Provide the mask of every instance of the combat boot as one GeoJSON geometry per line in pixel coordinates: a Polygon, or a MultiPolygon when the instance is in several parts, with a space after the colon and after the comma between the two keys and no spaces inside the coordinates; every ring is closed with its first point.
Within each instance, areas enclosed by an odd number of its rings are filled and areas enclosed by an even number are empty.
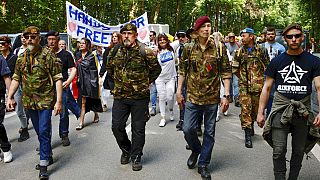
{"type": "Polygon", "coordinates": [[[181,119],[176,126],[176,128],[178,131],[182,131],[183,123],[183,121],[181,119]]]}
{"type": "Polygon", "coordinates": [[[248,148],[252,148],[253,147],[251,138],[251,134],[252,130],[248,128],[246,128],[244,129],[245,133],[245,146],[248,148]]]}
{"type": "Polygon", "coordinates": [[[18,137],[18,142],[22,142],[30,138],[28,131],[28,128],[22,128],[21,131],[19,139],[18,137]]]}
{"type": "Polygon", "coordinates": [[[254,121],[251,126],[251,136],[254,136],[255,135],[254,126],[254,121]]]}
{"type": "Polygon", "coordinates": [[[49,175],[47,171],[47,166],[40,166],[39,179],[41,180],[45,180],[49,179],[49,175]]]}
{"type": "Polygon", "coordinates": [[[135,171],[140,171],[142,169],[141,156],[139,155],[133,158],[132,159],[132,170],[135,171]]]}

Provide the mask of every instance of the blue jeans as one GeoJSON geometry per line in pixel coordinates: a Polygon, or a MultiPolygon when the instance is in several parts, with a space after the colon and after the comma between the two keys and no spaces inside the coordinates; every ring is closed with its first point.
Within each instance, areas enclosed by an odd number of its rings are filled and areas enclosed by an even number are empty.
{"type": "Polygon", "coordinates": [[[52,132],[51,118],[52,114],[52,109],[38,110],[36,110],[28,109],[28,114],[30,115],[33,126],[38,136],[38,138],[40,145],[40,166],[47,166],[49,162],[49,157],[52,156],[51,138],[52,132]]]}
{"type": "Polygon", "coordinates": [[[215,131],[216,121],[215,121],[217,114],[218,104],[201,105],[197,105],[187,101],[185,109],[185,114],[183,128],[185,139],[190,147],[192,152],[200,154],[198,165],[201,166],[209,164],[211,159],[211,155],[215,141],[215,131]],[[203,141],[202,146],[199,140],[196,132],[198,124],[198,119],[202,117],[204,113],[204,130],[203,141]]]}
{"type": "Polygon", "coordinates": [[[234,74],[232,76],[232,81],[231,81],[232,83],[230,87],[231,91],[230,94],[233,95],[234,99],[237,99],[239,96],[239,84],[238,80],[239,81],[238,77],[234,74]]]}
{"type": "Polygon", "coordinates": [[[151,86],[150,92],[151,90],[150,94],[151,92],[150,96],[151,94],[151,103],[152,107],[156,107],[157,99],[157,90],[155,82],[153,82],[151,86]]]}
{"type": "Polygon", "coordinates": [[[65,135],[67,136],[69,132],[69,114],[68,109],[75,115],[77,119],[80,117],[80,109],[72,94],[71,95],[71,91],[68,87],[67,89],[63,90],[63,94],[62,113],[60,114],[59,133],[60,138],[61,138],[65,135]]]}

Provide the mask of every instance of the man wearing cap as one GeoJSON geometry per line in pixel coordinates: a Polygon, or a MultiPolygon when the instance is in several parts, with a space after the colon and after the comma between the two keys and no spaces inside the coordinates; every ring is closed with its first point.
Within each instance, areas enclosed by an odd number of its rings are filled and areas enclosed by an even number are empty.
{"type": "Polygon", "coordinates": [[[28,47],[24,54],[18,57],[13,78],[8,95],[7,106],[7,110],[13,110],[15,106],[15,100],[12,98],[21,83],[23,87],[22,90],[23,95],[22,98],[23,104],[29,115],[30,115],[33,126],[37,134],[40,145],[40,163],[35,167],[40,169],[39,179],[48,179],[49,175],[47,171],[47,166],[53,163],[51,141],[51,130],[52,132],[51,122],[52,110],[54,110],[54,115],[60,114],[62,109],[62,65],[60,59],[56,58],[54,54],[47,48],[42,48],[40,45],[40,32],[38,27],[32,26],[26,28],[23,34],[27,41],[28,47]]]}
{"type": "Polygon", "coordinates": [[[62,106],[62,113],[60,114],[59,131],[59,135],[62,141],[62,145],[64,146],[68,146],[70,145],[70,141],[68,137],[69,129],[69,114],[68,110],[69,110],[75,115],[77,119],[80,117],[80,109],[74,98],[72,94],[69,86],[74,78],[76,73],[76,70],[73,57],[72,56],[68,51],[59,48],[59,41],[60,39],[59,32],[53,30],[48,32],[45,36],[47,39],[48,45],[47,45],[56,56],[58,58],[62,61],[62,78],[63,83],[62,106]],[[68,71],[70,68],[70,75],[69,77],[68,71]]]}
{"type": "MultiPolygon", "coordinates": [[[[234,60],[236,49],[237,51],[240,47],[240,45],[239,43],[235,41],[235,34],[232,32],[230,32],[227,37],[229,38],[229,42],[225,44],[227,45],[226,46],[229,51],[229,61],[232,65],[233,58],[234,60]]],[[[238,100],[239,94],[238,78],[234,73],[232,76],[231,82],[231,86],[230,90],[231,98],[233,98],[235,101],[235,106],[240,107],[239,98],[238,100]]]]}
{"type": "MultiPolygon", "coordinates": [[[[15,94],[14,97],[17,103],[16,113],[19,118],[21,126],[19,131],[20,135],[18,139],[19,142],[22,142],[28,139],[29,137],[28,127],[26,114],[25,113],[21,99],[22,94],[21,87],[19,87],[19,88],[15,94]]],[[[1,36],[0,39],[0,49],[1,53],[0,53],[6,61],[11,72],[10,77],[13,75],[16,63],[17,57],[11,50],[10,45],[11,47],[11,41],[9,37],[7,36],[1,36]]],[[[3,86],[2,89],[5,89],[5,86],[3,86]]]]}
{"type": "Polygon", "coordinates": [[[226,49],[222,48],[223,56],[218,55],[217,46],[212,38],[210,38],[211,30],[211,22],[210,18],[206,16],[202,16],[197,19],[194,26],[194,29],[198,35],[198,39],[194,43],[188,44],[184,48],[179,66],[180,69],[178,87],[176,95],[179,106],[181,106],[184,101],[182,94],[183,83],[185,82],[187,87],[187,95],[185,109],[185,114],[183,126],[183,131],[187,142],[192,152],[187,162],[187,166],[191,169],[193,169],[198,161],[198,172],[203,179],[212,179],[208,169],[215,140],[215,127],[217,111],[220,100],[220,84],[219,77],[223,80],[225,86],[224,93],[221,103],[222,110],[226,111],[229,105],[230,91],[230,86],[231,70],[226,51],[226,49]],[[198,119],[202,117],[204,114],[204,128],[203,143],[201,144],[197,136],[197,125],[198,119]],[[197,159],[200,154],[199,161],[197,159]],[[220,58],[215,58],[219,56],[220,58]]]}
{"type": "Polygon", "coordinates": [[[155,55],[152,50],[137,40],[138,35],[136,26],[130,23],[122,27],[120,31],[122,35],[123,42],[111,49],[109,54],[114,54],[115,49],[117,51],[114,56],[109,56],[108,64],[106,69],[114,81],[114,88],[112,91],[114,98],[112,110],[112,130],[122,153],[120,160],[121,164],[128,164],[131,156],[132,165],[132,170],[137,171],[142,170],[141,157],[143,154],[143,149],[145,142],[145,125],[149,118],[149,114],[148,107],[150,95],[149,88],[150,84],[155,81],[161,71],[161,68],[155,55]],[[130,141],[125,129],[128,118],[131,113],[132,141],[130,141]]]}
{"type": "Polygon", "coordinates": [[[239,33],[242,38],[242,47],[235,52],[235,57],[232,65],[233,67],[233,72],[238,75],[239,81],[239,99],[241,107],[241,112],[240,116],[241,126],[245,133],[245,147],[249,148],[253,147],[251,138],[254,134],[254,123],[258,110],[259,95],[261,93],[264,81],[264,71],[269,61],[266,53],[264,49],[260,46],[254,43],[254,30],[250,28],[246,28],[239,33]]]}
{"type": "Polygon", "coordinates": [[[319,141],[320,113],[315,118],[310,109],[310,95],[312,91],[312,81],[314,81],[317,92],[318,102],[320,102],[320,59],[308,52],[304,51],[301,45],[305,38],[300,24],[291,24],[284,29],[282,34],[288,46],[288,50],[273,59],[268,66],[265,73],[266,79],[262,92],[260,96],[259,107],[257,122],[260,127],[263,127],[265,122],[265,116],[264,112],[273,84],[275,84],[276,90],[274,97],[271,111],[265,126],[263,135],[265,139],[273,148],[273,166],[275,179],[286,180],[286,162],[287,142],[288,134],[291,133],[292,139],[292,153],[290,161],[290,165],[289,180],[293,180],[297,179],[301,168],[304,154],[309,152],[314,145],[310,140],[319,141]]]}

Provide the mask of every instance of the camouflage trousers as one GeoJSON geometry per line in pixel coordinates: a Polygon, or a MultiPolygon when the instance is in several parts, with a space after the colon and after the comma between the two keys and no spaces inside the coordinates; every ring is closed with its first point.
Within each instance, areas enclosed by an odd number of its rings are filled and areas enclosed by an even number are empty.
{"type": "Polygon", "coordinates": [[[247,128],[251,129],[252,127],[253,122],[257,120],[256,119],[258,111],[259,101],[260,93],[242,93],[240,92],[239,100],[241,107],[241,112],[239,116],[240,118],[241,123],[241,127],[244,129],[247,128]]]}

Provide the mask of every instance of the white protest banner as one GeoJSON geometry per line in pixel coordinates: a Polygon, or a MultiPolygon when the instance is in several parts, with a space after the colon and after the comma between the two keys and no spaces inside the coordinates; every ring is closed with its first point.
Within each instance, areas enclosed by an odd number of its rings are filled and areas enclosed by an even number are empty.
{"type": "MultiPolygon", "coordinates": [[[[73,38],[77,38],[77,39],[85,37],[91,40],[92,44],[101,46],[106,47],[110,44],[112,37],[112,32],[116,31],[120,31],[120,30],[126,23],[117,25],[118,26],[112,26],[106,25],[81,10],[67,1],[66,2],[67,27],[67,33],[73,38]]],[[[148,22],[147,13],[144,14],[137,18],[127,23],[130,23],[135,24],[138,29],[138,40],[144,43],[149,42],[149,37],[148,22]]]]}

